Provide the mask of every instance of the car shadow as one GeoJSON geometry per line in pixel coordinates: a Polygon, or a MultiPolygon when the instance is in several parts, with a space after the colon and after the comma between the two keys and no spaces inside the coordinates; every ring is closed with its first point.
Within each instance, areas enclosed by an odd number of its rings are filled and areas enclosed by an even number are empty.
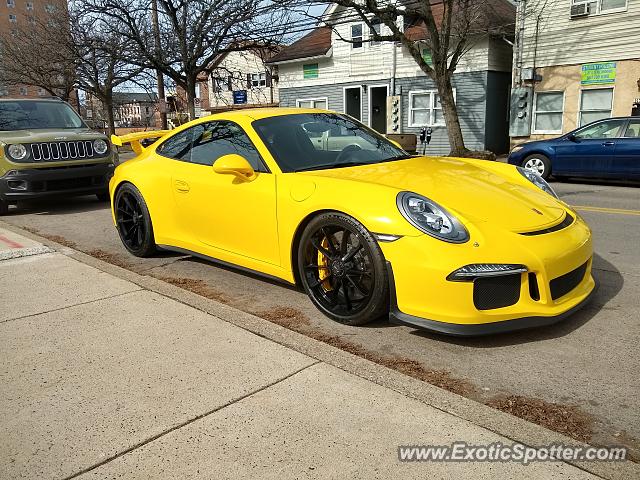
{"type": "Polygon", "coordinates": [[[20,201],[17,206],[10,207],[7,216],[16,216],[28,214],[43,215],[71,214],[108,209],[110,205],[109,202],[99,201],[94,194],[85,196],[69,197],[55,197],[36,199],[25,201],[20,201]]]}
{"type": "Polygon", "coordinates": [[[422,330],[413,330],[411,334],[436,340],[474,348],[486,348],[501,347],[541,341],[565,336],[580,328],[588,322],[606,306],[621,290],[624,284],[624,279],[617,268],[597,254],[594,255],[592,274],[597,284],[596,290],[588,304],[582,309],[554,325],[515,332],[475,337],[455,337],[422,330]]]}

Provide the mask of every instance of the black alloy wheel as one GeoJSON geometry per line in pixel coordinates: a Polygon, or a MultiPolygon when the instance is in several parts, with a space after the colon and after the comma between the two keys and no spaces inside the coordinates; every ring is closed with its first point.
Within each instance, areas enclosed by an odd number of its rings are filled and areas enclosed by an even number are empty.
{"type": "Polygon", "coordinates": [[[325,213],[315,218],[307,225],[300,240],[298,252],[298,270],[305,290],[316,307],[333,320],[350,325],[361,325],[377,319],[388,312],[388,277],[383,255],[374,237],[358,222],[349,216],[338,213],[325,213]]]}
{"type": "Polygon", "coordinates": [[[127,250],[134,255],[140,257],[150,256],[156,251],[151,220],[147,206],[142,196],[136,187],[131,184],[125,184],[119,188],[115,196],[114,205],[117,227],[121,240],[127,250]]]}

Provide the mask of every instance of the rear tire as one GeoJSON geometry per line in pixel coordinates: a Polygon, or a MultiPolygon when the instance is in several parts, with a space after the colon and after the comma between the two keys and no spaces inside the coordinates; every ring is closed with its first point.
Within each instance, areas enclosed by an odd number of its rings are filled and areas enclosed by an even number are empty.
{"type": "Polygon", "coordinates": [[[113,207],[115,212],[117,227],[122,243],[129,252],[138,257],[148,257],[155,253],[157,249],[154,239],[153,227],[150,215],[145,200],[137,188],[130,183],[126,183],[120,187],[115,195],[113,207]]]}
{"type": "Polygon", "coordinates": [[[540,154],[533,154],[526,157],[523,161],[521,166],[526,169],[540,175],[543,179],[547,180],[551,174],[552,167],[549,158],[544,155],[540,154]]]}
{"type": "Polygon", "coordinates": [[[367,229],[353,218],[341,213],[324,213],[312,219],[303,232],[298,246],[298,270],[302,285],[315,306],[328,317],[340,323],[348,325],[362,325],[377,319],[388,313],[389,297],[388,276],[384,257],[375,239],[367,229]]]}

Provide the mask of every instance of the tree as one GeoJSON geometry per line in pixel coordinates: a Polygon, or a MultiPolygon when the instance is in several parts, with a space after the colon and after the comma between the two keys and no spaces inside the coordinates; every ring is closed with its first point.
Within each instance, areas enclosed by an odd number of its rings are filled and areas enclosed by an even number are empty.
{"type": "Polygon", "coordinates": [[[78,87],[101,102],[103,111],[106,115],[109,129],[111,133],[115,133],[115,122],[113,108],[113,92],[116,87],[131,81],[143,73],[144,68],[129,62],[131,52],[127,41],[113,32],[107,25],[104,19],[87,12],[76,3],[70,10],[71,39],[69,48],[75,65],[76,83],[78,87]]]}
{"type": "Polygon", "coordinates": [[[0,82],[7,86],[19,86],[23,85],[41,88],[53,96],[57,96],[68,102],[75,88],[74,64],[70,48],[70,32],[66,26],[67,16],[62,12],[59,17],[41,17],[28,22],[22,22],[10,30],[4,30],[0,36],[0,82]]]}
{"type": "Polygon", "coordinates": [[[367,27],[370,33],[366,41],[389,41],[398,42],[405,47],[421,70],[435,83],[443,110],[452,156],[468,156],[472,153],[465,146],[453,93],[452,78],[461,58],[469,50],[480,35],[501,34],[513,29],[513,20],[503,1],[481,0],[336,0],[332,3],[351,9],[354,19],[362,21],[367,27]],[[430,59],[423,55],[423,48],[429,49],[430,59]],[[379,25],[385,25],[388,31],[382,34],[379,25]]]}
{"type": "Polygon", "coordinates": [[[277,42],[283,33],[288,15],[286,10],[275,8],[272,3],[261,0],[157,0],[158,14],[157,30],[154,31],[151,0],[85,0],[89,10],[98,14],[107,21],[114,34],[126,41],[133,51],[130,61],[142,67],[154,69],[166,75],[186,92],[189,116],[194,119],[197,78],[200,74],[208,71],[219,54],[233,50],[253,48],[253,40],[262,45],[271,42],[277,42]]]}

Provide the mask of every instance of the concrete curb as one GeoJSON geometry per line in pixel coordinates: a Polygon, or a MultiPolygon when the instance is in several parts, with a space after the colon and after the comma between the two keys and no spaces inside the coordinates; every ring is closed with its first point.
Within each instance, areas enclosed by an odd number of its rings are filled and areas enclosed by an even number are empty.
{"type": "MultiPolygon", "coordinates": [[[[206,298],[155,278],[142,275],[106,262],[1,221],[0,227],[39,242],[75,260],[207,313],[257,335],[395,391],[517,442],[531,447],[556,444],[582,446],[586,448],[590,446],[576,440],[445,390],[326,344],[232,307],[206,298]]],[[[619,479],[640,478],[640,465],[630,462],[592,462],[566,461],[571,465],[602,478],[619,479]]]]}

